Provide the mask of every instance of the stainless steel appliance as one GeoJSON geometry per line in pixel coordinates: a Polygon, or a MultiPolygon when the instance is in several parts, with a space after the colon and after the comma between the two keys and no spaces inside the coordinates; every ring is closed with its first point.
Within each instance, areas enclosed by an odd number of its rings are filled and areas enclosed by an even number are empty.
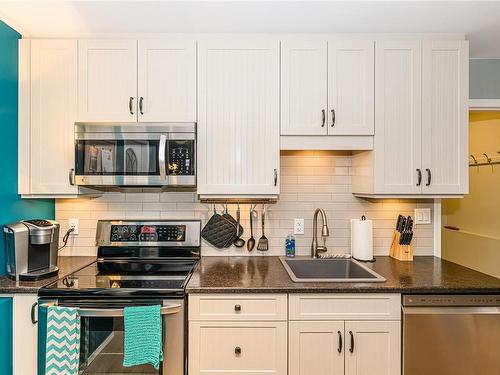
{"type": "Polygon", "coordinates": [[[79,185],[96,187],[127,186],[141,187],[141,186],[166,188],[171,187],[196,187],[196,123],[150,123],[130,124],[108,123],[75,123],[75,168],[70,171],[70,183],[79,185]]]}
{"type": "Polygon", "coordinates": [[[500,374],[500,295],[405,295],[403,299],[403,375],[427,375],[431,374],[448,375],[469,375],[476,374],[493,375],[500,374]]]}
{"type": "MultiPolygon", "coordinates": [[[[39,327],[39,337],[45,337],[46,307],[52,304],[79,307],[81,320],[81,336],[79,374],[160,373],[166,375],[183,375],[187,372],[186,359],[186,302],[185,287],[199,259],[200,254],[201,224],[200,220],[166,220],[148,221],[118,220],[116,221],[99,221],[96,238],[98,253],[96,262],[58,281],[40,289],[38,305],[39,327]],[[158,304],[162,306],[164,337],[164,360],[159,371],[148,365],[137,366],[129,368],[123,368],[123,308],[129,306],[147,305],[158,304]]],[[[43,361],[45,357],[45,342],[39,340],[39,368],[43,368],[43,361]]]]}
{"type": "Polygon", "coordinates": [[[7,224],[3,227],[7,265],[7,272],[10,277],[17,280],[35,280],[54,275],[58,273],[57,261],[58,253],[59,231],[59,224],[55,221],[40,219],[26,220],[7,224]]]}

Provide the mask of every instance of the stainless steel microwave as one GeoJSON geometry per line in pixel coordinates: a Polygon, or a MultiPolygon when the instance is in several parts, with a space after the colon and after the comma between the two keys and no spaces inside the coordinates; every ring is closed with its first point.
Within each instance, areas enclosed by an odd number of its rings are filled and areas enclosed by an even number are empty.
{"type": "Polygon", "coordinates": [[[75,167],[70,178],[72,182],[82,186],[107,187],[196,187],[196,123],[75,123],[75,167]]]}

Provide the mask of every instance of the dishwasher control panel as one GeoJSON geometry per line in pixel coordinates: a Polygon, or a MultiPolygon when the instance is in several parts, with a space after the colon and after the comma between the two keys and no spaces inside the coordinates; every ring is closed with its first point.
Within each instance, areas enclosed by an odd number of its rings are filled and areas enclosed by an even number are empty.
{"type": "Polygon", "coordinates": [[[500,295],[403,295],[403,306],[500,306],[500,295]]]}

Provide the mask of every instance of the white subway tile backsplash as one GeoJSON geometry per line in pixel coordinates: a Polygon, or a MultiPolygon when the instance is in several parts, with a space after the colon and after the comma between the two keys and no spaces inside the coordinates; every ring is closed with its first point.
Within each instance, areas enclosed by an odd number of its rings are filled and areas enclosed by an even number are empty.
{"type": "MultiPolygon", "coordinates": [[[[281,157],[281,194],[277,203],[269,206],[266,219],[266,233],[270,243],[269,255],[284,255],[284,237],[293,230],[293,218],[304,218],[305,235],[296,235],[297,255],[309,255],[312,236],[312,218],[315,207],[323,207],[327,214],[330,233],[327,244],[330,253],[350,253],[350,219],[365,216],[373,220],[374,232],[374,251],[376,255],[388,255],[397,214],[412,215],[415,207],[433,207],[433,202],[429,200],[365,200],[354,197],[351,193],[350,178],[352,158],[346,152],[298,151],[284,153],[281,157]]],[[[61,252],[65,255],[95,255],[95,232],[98,219],[200,219],[205,223],[212,214],[212,205],[199,203],[196,193],[188,192],[151,192],[138,190],[138,192],[108,192],[97,198],[65,199],[56,199],[56,218],[61,224],[61,236],[68,229],[68,218],[80,218],[80,232],[79,236],[71,236],[67,246],[61,252]]],[[[433,255],[434,234],[432,225],[419,225],[415,228],[415,255],[433,255]]],[[[202,255],[265,255],[255,250],[250,253],[244,248],[215,249],[203,240],[202,255]]],[[[249,205],[242,205],[241,222],[244,228],[243,238],[247,239],[249,235],[249,205]]],[[[259,218],[254,224],[254,237],[258,239],[261,235],[259,206],[259,218]]],[[[236,205],[229,205],[229,210],[235,217],[236,205]]],[[[216,208],[221,211],[222,205],[216,208]]]]}

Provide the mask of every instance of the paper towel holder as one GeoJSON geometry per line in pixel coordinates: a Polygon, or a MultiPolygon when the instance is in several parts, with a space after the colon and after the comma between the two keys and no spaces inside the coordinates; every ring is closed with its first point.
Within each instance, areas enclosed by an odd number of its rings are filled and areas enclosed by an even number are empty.
{"type": "MultiPolygon", "coordinates": [[[[373,255],[371,259],[361,259],[359,258],[354,256],[353,245],[352,226],[352,221],[355,219],[351,219],[351,257],[356,260],[360,262],[375,262],[376,260],[374,256],[373,258],[373,255]]],[[[365,215],[362,215],[360,221],[367,221],[367,219],[365,215]]],[[[373,253],[373,249],[372,251],[372,255],[373,253]]]]}

